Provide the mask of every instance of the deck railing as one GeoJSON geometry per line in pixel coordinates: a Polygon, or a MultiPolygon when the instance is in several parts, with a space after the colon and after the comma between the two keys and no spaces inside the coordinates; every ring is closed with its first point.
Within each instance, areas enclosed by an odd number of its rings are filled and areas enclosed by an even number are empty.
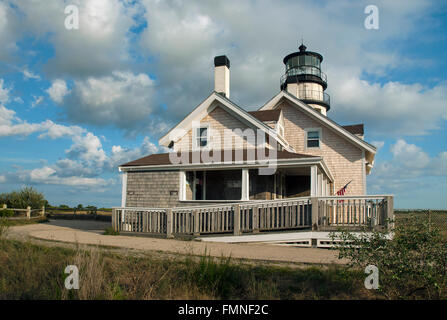
{"type": "Polygon", "coordinates": [[[190,235],[232,233],[237,236],[243,233],[252,233],[285,230],[310,229],[315,230],[325,230],[350,227],[355,228],[390,228],[389,219],[393,219],[393,196],[368,196],[340,197],[313,197],[289,198],[278,200],[257,201],[188,207],[162,208],[114,208],[112,214],[112,227],[117,231],[159,234],[170,237],[174,235],[190,235]]]}

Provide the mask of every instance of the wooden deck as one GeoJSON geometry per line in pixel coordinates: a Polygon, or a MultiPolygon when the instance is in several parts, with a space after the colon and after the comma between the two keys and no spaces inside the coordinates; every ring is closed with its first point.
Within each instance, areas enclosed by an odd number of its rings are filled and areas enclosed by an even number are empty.
{"type": "Polygon", "coordinates": [[[278,200],[258,201],[252,201],[213,205],[205,205],[190,207],[158,208],[113,208],[112,215],[112,226],[117,231],[143,233],[172,237],[176,235],[183,236],[195,236],[211,234],[232,234],[236,236],[248,233],[255,233],[276,232],[285,230],[328,231],[341,228],[354,230],[380,228],[388,228],[392,225],[388,222],[393,219],[393,197],[388,195],[362,196],[340,197],[339,196],[290,198],[278,200]]]}

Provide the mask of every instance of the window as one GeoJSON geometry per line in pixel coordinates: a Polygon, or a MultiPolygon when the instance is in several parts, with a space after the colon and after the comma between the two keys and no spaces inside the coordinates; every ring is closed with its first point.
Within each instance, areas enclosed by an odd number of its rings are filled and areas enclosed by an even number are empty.
{"type": "Polygon", "coordinates": [[[209,138],[209,126],[207,125],[208,126],[203,126],[196,128],[195,129],[194,142],[194,146],[197,148],[201,148],[206,147],[208,146],[209,138]]]}
{"type": "Polygon", "coordinates": [[[306,129],[307,138],[306,136],[307,144],[307,148],[318,148],[320,147],[321,131],[322,130],[316,129],[308,129],[307,131],[306,129]]]}

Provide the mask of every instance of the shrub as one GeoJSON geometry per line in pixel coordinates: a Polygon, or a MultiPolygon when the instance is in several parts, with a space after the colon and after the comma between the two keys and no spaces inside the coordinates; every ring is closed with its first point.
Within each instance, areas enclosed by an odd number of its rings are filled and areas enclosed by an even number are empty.
{"type": "Polygon", "coordinates": [[[447,243],[442,240],[438,229],[425,219],[411,215],[399,221],[392,233],[394,237],[389,241],[388,234],[382,231],[374,231],[369,235],[357,236],[349,232],[342,232],[338,235],[345,242],[336,248],[339,250],[339,258],[346,258],[350,260],[350,265],[363,268],[368,265],[375,265],[379,271],[379,289],[382,294],[389,299],[412,299],[416,298],[431,299],[441,299],[447,297],[447,243]]]}
{"type": "Polygon", "coordinates": [[[0,194],[0,203],[5,203],[9,208],[26,209],[28,205],[32,208],[36,209],[40,208],[47,203],[43,194],[39,192],[32,187],[25,187],[18,191],[14,191],[7,193],[0,194]]]}
{"type": "Polygon", "coordinates": [[[14,211],[9,209],[0,209],[0,217],[12,217],[14,215],[14,211]]]}

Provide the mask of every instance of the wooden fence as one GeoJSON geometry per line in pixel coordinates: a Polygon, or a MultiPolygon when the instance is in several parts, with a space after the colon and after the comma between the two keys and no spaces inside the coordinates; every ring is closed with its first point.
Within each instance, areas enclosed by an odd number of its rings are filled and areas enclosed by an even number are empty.
{"type": "Polygon", "coordinates": [[[237,235],[244,233],[252,233],[285,230],[311,229],[316,230],[329,230],[342,227],[363,228],[388,228],[392,225],[388,222],[393,219],[393,196],[375,196],[341,197],[312,197],[290,198],[279,200],[256,201],[188,207],[160,208],[112,208],[112,226],[117,231],[147,233],[165,235],[169,237],[176,235],[193,235],[230,233],[237,235]]]}
{"type": "Polygon", "coordinates": [[[5,210],[10,210],[14,212],[14,216],[10,217],[5,217],[10,220],[21,219],[25,217],[27,218],[25,219],[39,218],[45,216],[45,206],[41,206],[43,207],[39,209],[33,209],[29,206],[25,209],[12,208],[8,208],[6,204],[3,204],[1,209],[0,207],[0,211],[5,210]]]}

